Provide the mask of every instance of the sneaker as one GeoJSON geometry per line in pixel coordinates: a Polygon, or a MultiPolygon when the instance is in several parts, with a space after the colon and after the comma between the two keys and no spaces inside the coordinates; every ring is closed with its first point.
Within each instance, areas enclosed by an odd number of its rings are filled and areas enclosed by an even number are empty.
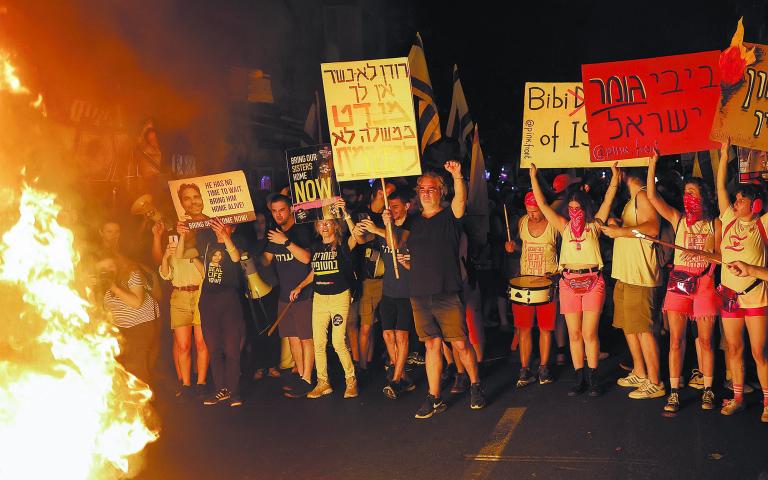
{"type": "Polygon", "coordinates": [[[237,407],[242,406],[243,403],[241,398],[240,395],[232,395],[230,398],[230,407],[237,407]]]}
{"type": "Polygon", "coordinates": [[[638,388],[642,386],[647,380],[645,377],[641,377],[633,372],[629,372],[631,373],[625,377],[622,377],[617,380],[617,384],[622,387],[633,388],[638,388]]]}
{"type": "Polygon", "coordinates": [[[312,399],[319,398],[323,396],[331,394],[333,390],[328,381],[318,380],[317,385],[311,391],[306,394],[307,398],[312,399]]]}
{"type": "Polygon", "coordinates": [[[531,372],[529,368],[523,367],[520,371],[519,377],[516,383],[516,388],[521,388],[531,384],[535,382],[536,378],[531,372]]]}
{"type": "Polygon", "coordinates": [[[425,365],[425,360],[424,356],[416,352],[410,352],[407,359],[407,364],[412,365],[425,365]]]}
{"type": "Polygon", "coordinates": [[[583,368],[575,370],[575,383],[569,390],[567,395],[572,397],[579,395],[583,393],[587,390],[588,386],[587,382],[585,378],[585,373],[583,368]]]}
{"type": "Polygon", "coordinates": [[[542,385],[549,384],[555,382],[550,372],[548,367],[545,365],[541,365],[538,370],[538,374],[539,384],[542,385]]]}
{"type": "Polygon", "coordinates": [[[455,380],[453,385],[450,390],[450,393],[455,394],[465,393],[470,386],[470,382],[467,372],[464,373],[457,373],[455,376],[455,380]]]}
{"type": "Polygon", "coordinates": [[[392,400],[396,400],[398,397],[401,391],[400,387],[399,382],[394,382],[390,381],[383,389],[383,393],[384,393],[386,397],[392,400]]]}
{"type": "MultiPolygon", "coordinates": [[[[747,383],[746,382],[743,386],[743,394],[750,394],[754,392],[754,388],[752,386],[747,383]]],[[[727,390],[733,391],[733,384],[732,380],[726,380],[723,385],[727,390]]]]}
{"type": "Polygon", "coordinates": [[[629,393],[629,398],[636,399],[647,399],[663,397],[666,393],[664,383],[654,384],[647,379],[644,384],[635,390],[629,393]]]}
{"type": "Polygon", "coordinates": [[[299,398],[304,397],[313,390],[311,383],[307,381],[300,377],[296,383],[291,390],[283,392],[285,397],[292,398],[299,398]]]}
{"type": "Polygon", "coordinates": [[[761,418],[761,422],[766,423],[768,423],[768,406],[764,406],[763,413],[762,411],[761,418]]]}
{"type": "Polygon", "coordinates": [[[484,393],[479,382],[471,384],[470,389],[470,393],[471,397],[470,402],[470,409],[476,410],[484,408],[486,404],[484,393]]]}
{"type": "Polygon", "coordinates": [[[678,412],[680,407],[679,396],[678,392],[674,391],[668,395],[666,406],[665,404],[664,411],[674,413],[678,412]]]}
{"type": "Polygon", "coordinates": [[[715,397],[713,391],[709,388],[705,388],[702,397],[702,401],[701,408],[704,410],[710,410],[714,409],[714,405],[715,397]]]}
{"type": "Polygon", "coordinates": [[[416,387],[413,381],[409,376],[404,373],[401,378],[399,385],[401,392],[409,392],[414,391],[416,387]]]}
{"type": "Polygon", "coordinates": [[[230,392],[226,389],[220,389],[212,395],[207,398],[203,401],[203,404],[208,406],[217,404],[217,403],[231,399],[230,398],[230,392]]]}
{"type": "Polygon", "coordinates": [[[733,399],[727,399],[723,401],[723,405],[720,412],[724,415],[729,416],[741,411],[745,409],[744,402],[737,402],[733,399]]]}
{"type": "Polygon", "coordinates": [[[441,413],[446,410],[447,406],[444,401],[440,398],[436,398],[432,395],[428,395],[425,401],[416,413],[415,416],[416,419],[425,419],[429,418],[434,415],[441,413]]]}
{"type": "Polygon", "coordinates": [[[346,386],[344,394],[344,398],[346,399],[350,398],[354,398],[358,396],[358,390],[357,381],[355,377],[351,377],[346,380],[346,386]]]}
{"type": "Polygon", "coordinates": [[[697,369],[693,369],[692,372],[691,377],[688,383],[688,386],[695,389],[702,390],[704,389],[703,373],[697,369]]]}

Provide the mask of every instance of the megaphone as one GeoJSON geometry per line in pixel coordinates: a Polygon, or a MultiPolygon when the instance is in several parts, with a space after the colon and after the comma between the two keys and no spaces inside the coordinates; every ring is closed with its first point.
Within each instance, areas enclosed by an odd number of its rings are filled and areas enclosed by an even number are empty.
{"type": "Polygon", "coordinates": [[[260,299],[269,294],[273,287],[261,278],[258,272],[254,258],[250,257],[249,252],[242,252],[240,262],[246,276],[248,288],[247,296],[252,299],[260,299]]]}
{"type": "Polygon", "coordinates": [[[170,224],[165,218],[161,211],[154,206],[153,202],[153,198],[151,194],[144,194],[137,198],[133,203],[130,209],[131,214],[144,216],[148,219],[155,223],[160,222],[164,224],[167,231],[174,231],[175,226],[170,224]]]}

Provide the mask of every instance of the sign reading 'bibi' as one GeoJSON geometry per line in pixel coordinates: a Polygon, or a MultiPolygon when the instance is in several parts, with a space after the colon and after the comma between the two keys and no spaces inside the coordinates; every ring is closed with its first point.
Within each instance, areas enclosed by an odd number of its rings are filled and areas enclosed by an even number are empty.
{"type": "Polygon", "coordinates": [[[330,144],[324,144],[302,148],[286,150],[286,160],[293,206],[294,219],[298,223],[303,223],[330,218],[341,218],[341,212],[332,205],[340,198],[337,182],[334,175],[333,156],[330,144]]]}
{"type": "Polygon", "coordinates": [[[417,175],[421,173],[419,151],[410,80],[410,74],[407,58],[393,58],[366,61],[323,63],[321,67],[327,114],[337,180],[344,181],[386,177],[417,175]]]}
{"type": "Polygon", "coordinates": [[[646,59],[582,65],[582,76],[589,129],[590,156],[593,161],[607,161],[651,156],[655,147],[663,154],[669,154],[708,150],[719,146],[708,138],[720,94],[719,51],[697,53],[646,59]]]}
{"type": "MultiPolygon", "coordinates": [[[[564,82],[554,83],[526,82],[525,91],[520,164],[520,168],[529,168],[532,162],[541,168],[603,167],[591,161],[589,155],[588,131],[584,106],[584,94],[581,82],[564,82]]],[[[645,166],[647,162],[646,158],[621,161],[623,166],[645,166]]]]}

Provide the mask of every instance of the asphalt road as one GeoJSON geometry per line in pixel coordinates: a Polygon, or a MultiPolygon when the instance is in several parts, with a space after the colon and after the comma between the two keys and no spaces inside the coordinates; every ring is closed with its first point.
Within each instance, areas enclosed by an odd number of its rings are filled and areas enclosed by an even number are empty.
{"type": "MultiPolygon", "coordinates": [[[[534,384],[519,390],[513,387],[520,366],[502,359],[486,366],[485,389],[490,404],[481,411],[470,411],[468,393],[454,398],[446,391],[448,411],[423,421],[412,417],[427,395],[423,367],[414,370],[418,389],[393,402],[380,393],[385,383],[383,370],[373,377],[357,399],[343,399],[343,380],[336,374],[331,377],[337,389],[331,396],[313,400],[283,398],[280,380],[267,378],[257,383],[244,383],[244,406],[235,409],[223,404],[211,407],[160,397],[155,406],[162,423],[161,438],[146,449],[143,479],[517,479],[712,479],[768,479],[768,424],[760,423],[761,394],[747,396],[748,410],[732,417],[700,410],[698,390],[683,389],[681,410],[674,418],[661,415],[665,399],[633,400],[614,382],[622,372],[615,357],[600,364],[607,392],[601,398],[567,397],[571,370],[560,370],[557,383],[544,386],[534,384]]],[[[506,337],[495,348],[497,354],[503,353],[506,337]]],[[[716,390],[718,405],[726,391],[716,390]]]]}

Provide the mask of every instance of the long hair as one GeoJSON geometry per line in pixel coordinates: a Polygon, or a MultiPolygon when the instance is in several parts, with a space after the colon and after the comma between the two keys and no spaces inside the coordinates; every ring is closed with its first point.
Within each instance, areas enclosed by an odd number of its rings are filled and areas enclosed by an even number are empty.
{"type": "Polygon", "coordinates": [[[570,192],[567,197],[567,201],[564,206],[565,211],[565,215],[570,221],[570,217],[568,213],[568,203],[575,201],[579,203],[585,214],[585,222],[590,223],[594,221],[595,217],[595,209],[593,201],[587,193],[580,189],[577,189],[570,192]]]}
{"type": "Polygon", "coordinates": [[[703,220],[709,222],[713,220],[718,216],[714,194],[710,186],[700,178],[696,177],[687,176],[682,183],[684,187],[689,184],[697,186],[701,195],[702,201],[702,210],[703,220]]]}

